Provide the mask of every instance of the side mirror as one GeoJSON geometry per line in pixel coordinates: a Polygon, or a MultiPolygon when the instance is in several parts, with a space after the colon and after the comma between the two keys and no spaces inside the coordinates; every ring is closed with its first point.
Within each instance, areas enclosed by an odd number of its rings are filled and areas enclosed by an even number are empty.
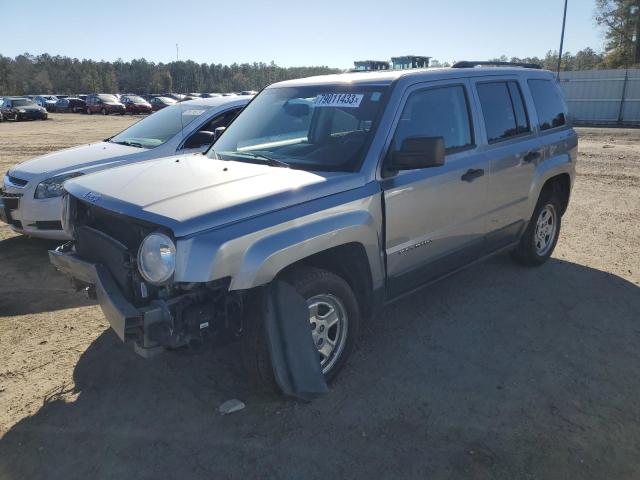
{"type": "Polygon", "coordinates": [[[188,149],[197,148],[201,147],[205,145],[209,145],[213,143],[215,134],[209,131],[198,131],[188,138],[184,144],[184,149],[188,149]]]}
{"type": "Polygon", "coordinates": [[[214,133],[213,142],[214,142],[223,134],[226,129],[226,127],[222,126],[221,127],[217,127],[214,131],[214,133]]]}
{"type": "Polygon", "coordinates": [[[403,140],[401,149],[392,153],[390,170],[408,170],[435,167],[444,165],[445,152],[444,141],[443,137],[410,137],[403,140]]]}

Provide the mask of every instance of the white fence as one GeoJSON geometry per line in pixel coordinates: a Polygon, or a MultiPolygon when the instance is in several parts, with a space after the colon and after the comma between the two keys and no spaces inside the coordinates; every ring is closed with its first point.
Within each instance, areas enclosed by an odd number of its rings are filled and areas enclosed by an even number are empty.
{"type": "Polygon", "coordinates": [[[575,124],[630,125],[640,125],[640,69],[618,69],[614,70],[593,70],[560,72],[560,84],[569,105],[569,112],[575,124]]]}

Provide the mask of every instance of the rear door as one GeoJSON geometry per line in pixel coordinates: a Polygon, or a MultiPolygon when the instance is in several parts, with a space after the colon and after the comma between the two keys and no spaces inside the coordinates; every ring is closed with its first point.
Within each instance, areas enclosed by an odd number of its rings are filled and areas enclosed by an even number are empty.
{"type": "Polygon", "coordinates": [[[521,232],[527,219],[527,215],[529,194],[537,164],[542,161],[543,155],[537,136],[537,130],[533,127],[525,99],[526,87],[517,76],[502,76],[498,77],[480,77],[472,80],[483,123],[485,151],[490,158],[490,171],[487,201],[490,213],[488,220],[489,224],[488,248],[494,250],[506,245],[516,240],[521,232]]]}
{"type": "Polygon", "coordinates": [[[472,112],[468,80],[460,80],[416,85],[406,92],[389,151],[400,148],[404,139],[413,136],[444,137],[446,152],[444,166],[398,172],[382,181],[385,206],[385,242],[389,295],[394,296],[447,273],[482,256],[486,226],[488,174],[489,167],[488,160],[478,150],[475,140],[477,134],[474,127],[478,120],[472,112]]]}

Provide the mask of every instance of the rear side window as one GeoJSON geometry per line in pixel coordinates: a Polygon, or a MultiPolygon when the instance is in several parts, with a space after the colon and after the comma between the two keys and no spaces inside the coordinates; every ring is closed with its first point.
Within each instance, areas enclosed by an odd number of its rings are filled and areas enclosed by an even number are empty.
{"type": "Polygon", "coordinates": [[[530,131],[530,124],[519,86],[516,81],[503,81],[499,82],[493,82],[481,83],[477,85],[477,90],[480,101],[487,134],[488,142],[494,142],[506,139],[530,131]]]}
{"type": "Polygon", "coordinates": [[[539,122],[540,130],[546,130],[565,125],[566,121],[564,110],[564,105],[557,87],[551,80],[537,79],[529,79],[528,83],[533,99],[539,122]]]}
{"type": "Polygon", "coordinates": [[[467,98],[463,86],[455,86],[434,88],[415,92],[407,100],[394,136],[394,149],[399,151],[405,138],[420,136],[425,137],[443,137],[446,150],[450,152],[468,147],[473,145],[467,98]]]}

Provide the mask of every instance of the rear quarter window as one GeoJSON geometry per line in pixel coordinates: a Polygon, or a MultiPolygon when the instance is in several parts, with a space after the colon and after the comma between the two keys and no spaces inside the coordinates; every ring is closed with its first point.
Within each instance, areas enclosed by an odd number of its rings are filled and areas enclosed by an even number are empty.
{"type": "Polygon", "coordinates": [[[533,99],[538,118],[539,126],[541,131],[547,130],[565,125],[566,121],[564,103],[560,94],[559,89],[553,81],[542,79],[529,79],[528,83],[533,99]]]}

